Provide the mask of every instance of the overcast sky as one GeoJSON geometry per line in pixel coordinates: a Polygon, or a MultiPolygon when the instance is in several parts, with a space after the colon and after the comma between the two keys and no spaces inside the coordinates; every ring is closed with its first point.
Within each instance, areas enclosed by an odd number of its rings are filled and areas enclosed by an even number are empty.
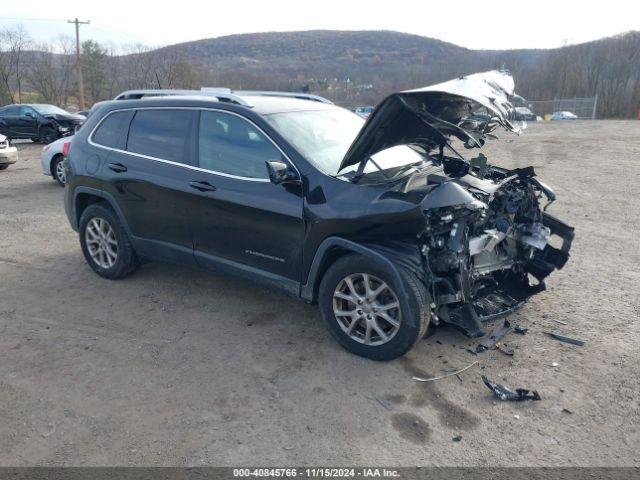
{"type": "Polygon", "coordinates": [[[91,20],[91,24],[80,27],[82,37],[121,44],[140,43],[151,46],[157,46],[240,33],[321,29],[358,30],[394,30],[436,38],[474,49],[543,48],[557,47],[567,43],[579,43],[631,30],[640,30],[640,0],[577,1],[549,0],[520,1],[456,0],[417,1],[399,0],[322,0],[198,1],[194,0],[166,1],[118,0],[100,1],[2,0],[0,27],[22,24],[36,40],[48,40],[60,34],[73,35],[73,26],[66,23],[67,19],[91,20]]]}

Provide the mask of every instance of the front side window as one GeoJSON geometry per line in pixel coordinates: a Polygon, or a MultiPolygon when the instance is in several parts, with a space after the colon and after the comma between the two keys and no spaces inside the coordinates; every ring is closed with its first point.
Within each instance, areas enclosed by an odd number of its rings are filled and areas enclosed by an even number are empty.
{"type": "Polygon", "coordinates": [[[110,114],[102,121],[94,133],[92,139],[93,142],[100,145],[112,148],[120,148],[124,142],[123,141],[123,137],[126,133],[132,115],[132,111],[118,111],[110,114]]]}
{"type": "Polygon", "coordinates": [[[282,154],[264,134],[247,121],[237,116],[221,112],[207,111],[202,111],[200,115],[199,136],[199,167],[212,171],[247,178],[268,179],[268,174],[266,166],[267,161],[282,160],[282,154]]]}
{"type": "Polygon", "coordinates": [[[20,116],[23,117],[30,117],[34,118],[37,117],[36,111],[32,108],[28,106],[22,106],[20,110],[20,116]]]}
{"type": "Polygon", "coordinates": [[[184,163],[184,152],[189,130],[189,126],[192,111],[183,109],[147,109],[137,111],[131,123],[126,147],[127,151],[165,160],[184,163]]]}

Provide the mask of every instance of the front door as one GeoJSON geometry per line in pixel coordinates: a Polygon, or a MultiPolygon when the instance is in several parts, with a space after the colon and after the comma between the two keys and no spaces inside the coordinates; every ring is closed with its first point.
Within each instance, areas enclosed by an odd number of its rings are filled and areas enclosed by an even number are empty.
{"type": "Polygon", "coordinates": [[[282,278],[297,282],[299,278],[304,227],[302,215],[303,203],[300,185],[276,185],[270,182],[265,161],[274,160],[288,161],[274,143],[255,125],[237,114],[203,109],[200,113],[196,154],[199,170],[192,172],[191,184],[193,188],[197,206],[192,213],[196,261],[204,266],[216,269],[227,266],[275,279],[282,278]]]}

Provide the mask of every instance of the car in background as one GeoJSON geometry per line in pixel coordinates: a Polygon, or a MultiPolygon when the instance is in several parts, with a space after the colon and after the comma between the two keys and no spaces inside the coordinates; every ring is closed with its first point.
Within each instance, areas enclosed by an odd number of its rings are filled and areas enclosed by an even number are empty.
{"type": "Polygon", "coordinates": [[[35,142],[49,143],[63,136],[72,135],[79,126],[86,120],[84,116],[72,114],[54,105],[42,104],[13,104],[0,108],[0,133],[11,139],[30,139],[35,142]]]}
{"type": "Polygon", "coordinates": [[[11,147],[10,139],[0,134],[0,170],[4,170],[8,168],[12,164],[16,162],[18,155],[16,147],[11,147]]]}
{"type": "Polygon", "coordinates": [[[515,121],[537,121],[537,115],[531,111],[528,107],[515,107],[515,121]]]}
{"type": "Polygon", "coordinates": [[[573,113],[568,111],[557,111],[559,112],[554,112],[551,117],[551,120],[556,120],[554,121],[563,120],[575,120],[579,117],[573,113]]]}
{"type": "Polygon", "coordinates": [[[66,175],[64,163],[64,160],[69,150],[73,136],[68,137],[64,137],[44,146],[41,153],[41,166],[43,174],[50,176],[62,186],[66,185],[66,175]]]}
{"type": "Polygon", "coordinates": [[[371,114],[373,112],[374,108],[373,106],[361,106],[363,107],[358,107],[353,111],[357,114],[363,118],[368,118],[371,114]]]}

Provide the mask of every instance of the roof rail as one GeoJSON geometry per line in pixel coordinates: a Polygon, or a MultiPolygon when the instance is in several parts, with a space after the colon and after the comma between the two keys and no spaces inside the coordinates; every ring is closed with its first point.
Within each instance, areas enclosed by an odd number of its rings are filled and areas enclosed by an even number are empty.
{"type": "Polygon", "coordinates": [[[249,90],[232,90],[228,88],[220,87],[202,87],[201,91],[213,94],[213,95],[220,96],[219,94],[241,96],[262,96],[285,97],[314,101],[329,104],[334,104],[329,100],[321,96],[300,92],[289,92],[271,91],[249,90]]]}
{"type": "Polygon", "coordinates": [[[123,92],[116,96],[113,100],[119,100],[140,99],[146,97],[181,96],[206,96],[219,101],[235,103],[247,107],[254,106],[244,99],[237,95],[232,94],[229,89],[214,89],[204,88],[200,90],[159,89],[149,89],[131,90],[123,92]]]}
{"type": "Polygon", "coordinates": [[[267,96],[282,97],[287,97],[313,101],[329,104],[333,104],[333,102],[323,97],[316,95],[306,93],[298,92],[290,92],[268,91],[260,91],[245,90],[241,91],[235,91],[236,94],[243,95],[267,96]]]}
{"type": "Polygon", "coordinates": [[[206,87],[202,87],[199,91],[217,97],[220,101],[224,101],[234,103],[248,107],[253,107],[253,105],[245,99],[244,99],[235,92],[228,88],[206,87]]]}

